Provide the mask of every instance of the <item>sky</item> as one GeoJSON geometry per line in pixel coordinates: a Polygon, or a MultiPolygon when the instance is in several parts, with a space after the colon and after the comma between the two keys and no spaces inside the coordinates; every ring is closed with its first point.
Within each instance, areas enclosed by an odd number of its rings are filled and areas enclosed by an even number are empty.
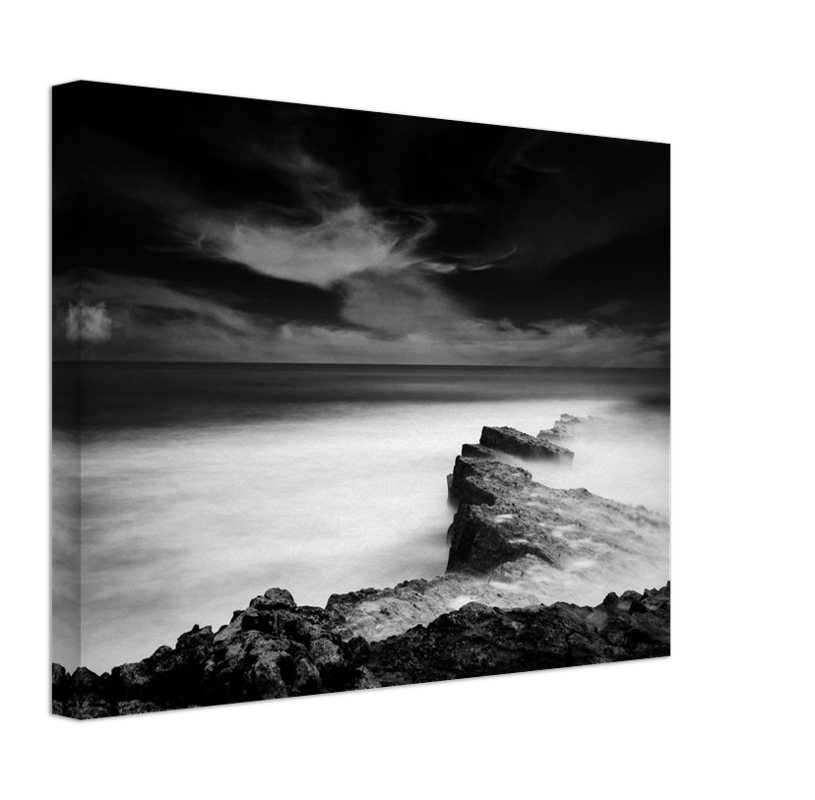
{"type": "Polygon", "coordinates": [[[670,341],[670,148],[666,144],[85,82],[53,89],[53,351],[54,359],[555,366],[562,367],[667,367],[670,341]]]}

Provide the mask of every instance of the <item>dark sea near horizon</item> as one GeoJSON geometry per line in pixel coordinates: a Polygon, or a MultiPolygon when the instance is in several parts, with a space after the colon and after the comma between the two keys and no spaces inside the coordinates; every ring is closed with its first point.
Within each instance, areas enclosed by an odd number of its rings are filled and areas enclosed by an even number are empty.
{"type": "MultiPolygon", "coordinates": [[[[535,434],[565,413],[602,418],[603,424],[568,445],[577,452],[572,466],[524,462],[537,481],[559,488],[585,488],[602,496],[669,514],[669,374],[667,370],[499,368],[475,367],[84,362],[54,364],[52,535],[54,609],[52,658],[72,670],[80,663],[98,672],[146,657],[196,624],[219,627],[254,596],[275,585],[290,590],[299,604],[324,605],[330,594],[443,574],[448,559],[446,533],[453,516],[445,481],[464,442],[477,442],[483,425],[508,425],[535,434]],[[81,603],[81,653],[74,642],[81,603]]],[[[602,587],[572,570],[565,596],[541,598],[597,604],[606,591],[644,588],[669,578],[669,540],[615,571],[619,584],[602,587]]]]}

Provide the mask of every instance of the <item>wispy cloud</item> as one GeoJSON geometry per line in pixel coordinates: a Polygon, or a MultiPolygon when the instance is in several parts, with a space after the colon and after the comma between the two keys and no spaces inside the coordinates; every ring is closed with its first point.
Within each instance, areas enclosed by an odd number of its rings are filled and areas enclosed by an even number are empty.
{"type": "Polygon", "coordinates": [[[522,330],[506,323],[501,324],[473,321],[457,324],[454,338],[424,331],[416,331],[385,340],[375,339],[364,331],[289,324],[282,327],[275,342],[275,359],[282,361],[342,361],[360,363],[450,364],[473,365],[483,364],[561,367],[667,367],[666,341],[656,345],[647,335],[563,321],[553,320],[545,324],[547,332],[532,328],[522,330]]]}
{"type": "Polygon", "coordinates": [[[345,187],[338,171],[314,158],[291,135],[275,148],[254,138],[246,141],[243,147],[217,151],[224,160],[265,167],[292,189],[296,205],[281,205],[273,192],[262,202],[227,197],[216,206],[204,187],[188,174],[181,180],[176,166],[134,149],[111,137],[95,133],[87,144],[94,155],[86,169],[87,177],[97,185],[127,201],[150,207],[163,227],[163,245],[152,244],[152,249],[181,250],[214,260],[239,263],[260,274],[323,288],[333,287],[353,274],[375,271],[392,275],[408,269],[441,273],[455,270],[457,265],[419,255],[419,245],[435,230],[432,215],[427,209],[401,210],[399,224],[378,210],[366,206],[355,192],[345,187]]]}
{"type": "Polygon", "coordinates": [[[180,224],[188,246],[197,249],[203,254],[241,263],[263,275],[327,288],[353,274],[369,270],[396,272],[409,266],[415,259],[410,250],[413,240],[403,241],[399,235],[356,201],[336,210],[325,211],[314,225],[294,224],[277,219],[251,221],[246,216],[234,218],[217,212],[187,214],[180,224]]]}
{"type": "Polygon", "coordinates": [[[429,283],[402,275],[401,289],[393,293],[387,284],[377,288],[377,276],[358,276],[361,283],[345,314],[367,324],[365,328],[305,324],[264,318],[234,310],[216,300],[179,292],[152,279],[124,277],[91,270],[84,275],[79,293],[75,283],[63,278],[55,283],[56,318],[61,314],[62,324],[54,326],[54,352],[57,357],[73,357],[77,336],[81,341],[83,359],[229,360],[303,362],[470,364],[509,364],[547,366],[592,366],[641,367],[666,365],[667,334],[654,336],[599,324],[551,320],[521,330],[506,320],[495,322],[474,318],[448,300],[429,283]],[[412,315],[423,315],[411,323],[412,315]]]}
{"type": "MultiPolygon", "coordinates": [[[[215,159],[231,166],[264,172],[277,183],[286,184],[302,201],[306,198],[331,205],[346,193],[340,171],[317,158],[304,147],[301,136],[301,124],[309,119],[312,123],[324,114],[324,110],[314,107],[277,111],[278,126],[260,128],[239,114],[222,116],[216,121],[209,119],[194,126],[195,134],[215,159]]],[[[330,125],[330,115],[325,121],[330,125]]]]}
{"type": "Polygon", "coordinates": [[[350,276],[342,285],[344,304],[341,312],[344,319],[352,323],[382,333],[399,336],[415,333],[424,333],[430,336],[458,338],[461,325],[474,319],[467,309],[448,295],[418,266],[390,273],[384,273],[378,270],[370,270],[350,276]]]}
{"type": "Polygon", "coordinates": [[[600,306],[595,307],[585,312],[585,316],[589,318],[600,318],[613,317],[624,311],[631,306],[631,301],[623,299],[618,299],[607,302],[600,306]]]}

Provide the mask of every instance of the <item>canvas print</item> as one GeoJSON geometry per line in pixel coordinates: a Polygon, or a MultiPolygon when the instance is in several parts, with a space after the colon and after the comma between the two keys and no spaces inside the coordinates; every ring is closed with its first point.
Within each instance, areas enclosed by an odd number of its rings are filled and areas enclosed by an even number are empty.
{"type": "Polygon", "coordinates": [[[53,88],[52,702],[55,715],[85,719],[662,657],[670,652],[669,417],[670,405],[670,148],[663,143],[79,81],[53,88]]]}

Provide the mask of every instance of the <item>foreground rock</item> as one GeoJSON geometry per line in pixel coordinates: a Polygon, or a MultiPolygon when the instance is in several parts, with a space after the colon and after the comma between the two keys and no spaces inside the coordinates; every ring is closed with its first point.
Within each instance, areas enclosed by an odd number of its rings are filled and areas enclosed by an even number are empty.
{"type": "Polygon", "coordinates": [[[327,613],[321,608],[297,607],[287,590],[271,589],[263,596],[256,597],[245,610],[234,614],[231,622],[214,634],[210,627],[193,629],[179,638],[175,648],[163,647],[141,662],[122,665],[101,676],[81,667],[69,678],[58,664],[54,668],[53,709],[55,713],[81,719],[323,693],[375,687],[379,685],[359,662],[354,643],[343,642],[329,627],[327,613]]]}
{"type": "Polygon", "coordinates": [[[417,579],[401,583],[394,587],[383,589],[366,589],[349,593],[331,595],[325,608],[331,616],[333,629],[345,640],[361,637],[370,642],[399,635],[417,625],[426,625],[441,616],[474,601],[490,606],[506,608],[522,605],[538,604],[543,600],[533,579],[525,582],[525,574],[535,575],[533,559],[523,559],[483,576],[478,576],[450,573],[430,579],[417,579]]]}
{"type": "Polygon", "coordinates": [[[496,427],[484,426],[479,443],[484,447],[493,449],[523,458],[536,459],[547,459],[570,460],[574,459],[574,453],[569,450],[544,439],[527,434],[510,427],[496,427]]]}
{"type": "Polygon", "coordinates": [[[273,597],[289,594],[276,588],[255,600],[217,633],[196,627],[180,637],[175,648],[164,647],[142,662],[124,665],[100,676],[81,666],[70,677],[60,665],[52,665],[53,713],[78,719],[84,719],[378,687],[663,656],[670,653],[670,584],[662,589],[611,595],[595,608],[559,603],[504,610],[473,602],[397,636],[370,643],[358,637],[345,644],[335,635],[325,610],[276,604],[273,597]]]}
{"type": "Polygon", "coordinates": [[[670,654],[670,584],[662,589],[646,591],[644,596],[630,590],[620,598],[594,608],[558,603],[553,605],[503,610],[472,602],[456,612],[444,615],[425,627],[419,626],[398,637],[393,637],[371,645],[367,665],[383,686],[389,686],[665,656],[670,654]]]}

